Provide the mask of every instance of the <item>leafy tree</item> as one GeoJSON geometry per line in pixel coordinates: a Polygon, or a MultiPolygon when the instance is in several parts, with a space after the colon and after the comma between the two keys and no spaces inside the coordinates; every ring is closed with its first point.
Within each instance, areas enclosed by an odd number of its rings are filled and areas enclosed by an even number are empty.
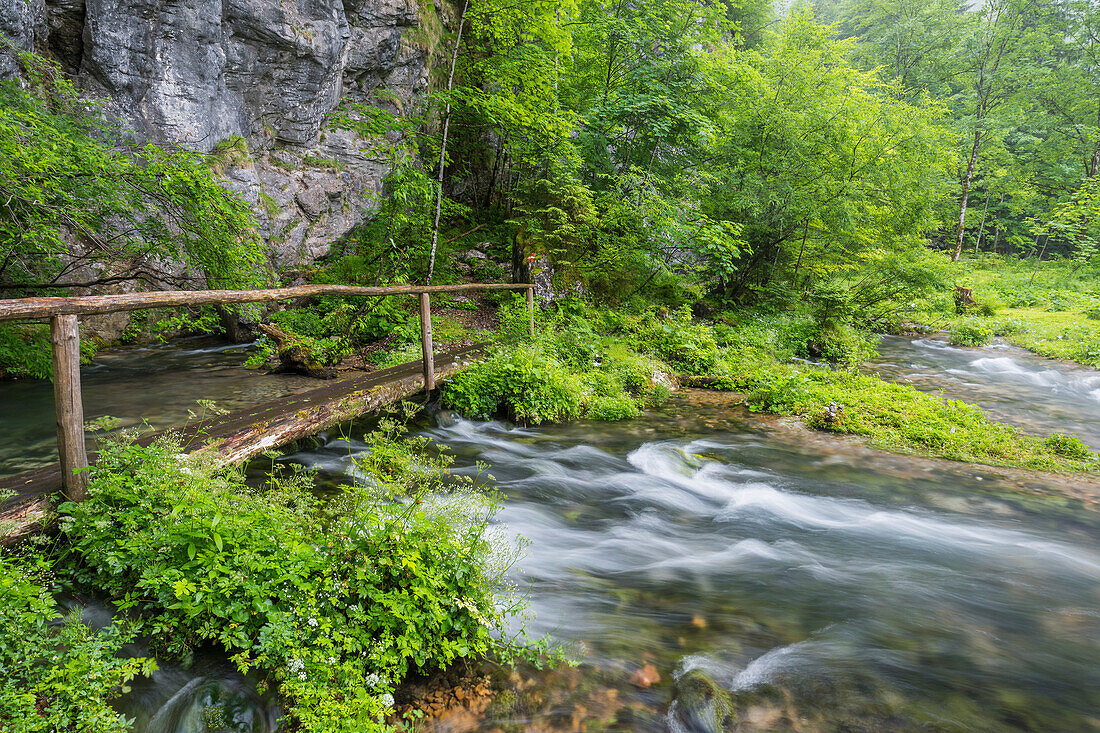
{"type": "Polygon", "coordinates": [[[943,167],[951,161],[941,110],[927,100],[917,107],[898,98],[895,85],[883,84],[874,73],[858,70],[849,59],[851,44],[832,40],[829,29],[816,23],[808,11],[791,12],[774,40],[751,54],[727,54],[721,80],[724,96],[721,130],[713,149],[718,163],[711,171],[704,197],[706,212],[715,220],[741,223],[750,254],[738,266],[736,278],[721,283],[728,295],[739,296],[752,286],[767,286],[779,275],[795,288],[869,264],[868,254],[879,249],[919,246],[922,233],[936,224],[935,202],[942,194],[943,167]]]}
{"type": "Polygon", "coordinates": [[[951,95],[950,81],[959,70],[961,43],[969,31],[975,16],[965,12],[966,4],[957,0],[849,0],[836,11],[836,31],[839,37],[860,40],[853,55],[868,69],[879,68],[885,78],[897,82],[899,93],[917,104],[925,93],[935,98],[951,95]]]}
{"type": "Polygon", "coordinates": [[[968,38],[964,52],[964,86],[958,98],[962,105],[961,117],[968,131],[969,151],[965,158],[966,166],[960,178],[959,210],[953,261],[957,261],[962,251],[968,204],[977,164],[984,144],[990,136],[993,117],[1022,87],[1022,78],[1016,65],[1020,42],[1028,29],[1036,7],[1031,0],[984,0],[975,34],[968,38]]]}
{"type": "Polygon", "coordinates": [[[22,56],[29,80],[0,83],[0,290],[34,291],[134,279],[155,285],[245,286],[269,280],[260,240],[247,205],[220,185],[200,153],[130,143],[125,133],[110,123],[95,105],[81,100],[72,85],[52,65],[33,55],[22,56]],[[189,267],[189,273],[173,278],[164,272],[163,260],[178,260],[189,267]]]}

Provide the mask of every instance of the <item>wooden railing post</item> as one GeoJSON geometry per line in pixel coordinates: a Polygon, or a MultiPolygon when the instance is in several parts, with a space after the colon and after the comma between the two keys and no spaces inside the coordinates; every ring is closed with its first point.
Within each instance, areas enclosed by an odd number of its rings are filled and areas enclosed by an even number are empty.
{"type": "Polygon", "coordinates": [[[534,287],[528,287],[526,290],[527,305],[529,318],[529,334],[534,339],[535,331],[534,290],[534,287]]]}
{"type": "Polygon", "coordinates": [[[80,501],[87,497],[88,474],[84,470],[89,466],[84,439],[83,416],[80,375],[79,331],[77,317],[73,315],[58,315],[51,318],[51,333],[54,389],[58,447],[62,474],[63,490],[70,500],[80,501]]]}
{"type": "Polygon", "coordinates": [[[435,387],[433,346],[430,304],[430,294],[421,292],[419,296],[423,360],[424,386],[425,392],[430,394],[435,387]]]}

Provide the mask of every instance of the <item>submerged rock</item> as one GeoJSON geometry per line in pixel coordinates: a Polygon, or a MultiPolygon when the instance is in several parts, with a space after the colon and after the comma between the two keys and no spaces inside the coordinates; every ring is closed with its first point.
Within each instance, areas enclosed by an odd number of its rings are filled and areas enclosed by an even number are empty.
{"type": "Polygon", "coordinates": [[[679,725],[681,729],[694,733],[719,733],[728,729],[735,721],[735,708],[731,694],[720,686],[700,669],[694,669],[681,674],[676,682],[674,701],[669,711],[670,719],[679,725]]]}

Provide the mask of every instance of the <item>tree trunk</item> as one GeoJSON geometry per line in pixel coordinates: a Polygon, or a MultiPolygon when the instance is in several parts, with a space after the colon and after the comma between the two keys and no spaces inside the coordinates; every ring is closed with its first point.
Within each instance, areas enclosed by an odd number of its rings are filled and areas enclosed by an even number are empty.
{"type": "Polygon", "coordinates": [[[430,254],[429,268],[426,280],[426,284],[430,285],[434,271],[443,193],[443,185],[451,108],[449,96],[453,86],[453,81],[464,25],[468,3],[463,6],[458,30],[453,50],[447,86],[448,98],[445,108],[438,173],[436,202],[430,254]]]}
{"type": "Polygon", "coordinates": [[[975,249],[975,254],[978,253],[984,232],[984,227],[986,222],[989,200],[991,195],[991,191],[987,191],[987,196],[984,204],[982,217],[978,237],[976,238],[975,249]]]}
{"type": "Polygon", "coordinates": [[[974,134],[974,142],[966,173],[962,182],[963,186],[960,204],[960,210],[955,248],[952,258],[952,262],[957,262],[961,254],[965,229],[965,221],[968,199],[981,143],[982,132],[980,128],[981,120],[979,119],[978,123],[979,127],[974,134]]]}
{"type": "MultiPolygon", "coordinates": [[[[1046,247],[1049,242],[1049,235],[1046,235],[1042,248],[1037,257],[1035,265],[1029,281],[1029,287],[1032,286],[1036,275],[1039,264],[1045,252],[1046,247]]],[[[1036,246],[1038,243],[1038,235],[1036,238],[1036,246]]]]}

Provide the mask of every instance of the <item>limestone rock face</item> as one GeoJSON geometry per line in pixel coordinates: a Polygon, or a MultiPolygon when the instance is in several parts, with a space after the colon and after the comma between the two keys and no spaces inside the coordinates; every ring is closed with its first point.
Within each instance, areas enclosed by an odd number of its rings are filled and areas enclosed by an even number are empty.
{"type": "MultiPolygon", "coordinates": [[[[181,144],[207,153],[232,136],[246,139],[251,159],[226,171],[227,185],[252,204],[271,244],[272,264],[288,268],[310,261],[375,210],[382,177],[388,172],[385,153],[346,132],[325,129],[328,116],[341,102],[386,99],[385,105],[403,109],[417,102],[427,85],[427,52],[405,37],[420,22],[416,0],[23,0],[0,0],[0,34],[13,46],[51,55],[90,95],[106,99],[108,109],[139,137],[163,144],[181,144]]],[[[17,73],[12,54],[0,52],[0,78],[17,73]]]]}
{"type": "MultiPolygon", "coordinates": [[[[16,48],[29,50],[36,48],[36,32],[41,39],[45,33],[45,6],[43,0],[0,0],[0,37],[16,48]]],[[[14,56],[9,53],[1,53],[0,58],[0,78],[7,78],[17,72],[17,65],[14,56]]]]}

